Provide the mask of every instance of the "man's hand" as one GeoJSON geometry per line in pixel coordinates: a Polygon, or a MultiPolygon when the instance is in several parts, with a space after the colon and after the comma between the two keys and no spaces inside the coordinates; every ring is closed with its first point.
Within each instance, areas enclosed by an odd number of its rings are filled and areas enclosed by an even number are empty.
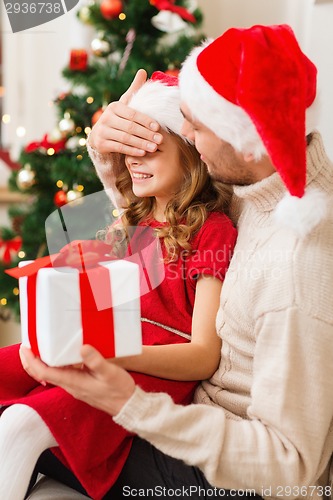
{"type": "Polygon", "coordinates": [[[119,153],[137,156],[143,156],[147,152],[154,152],[157,148],[157,144],[161,143],[162,139],[162,135],[158,132],[159,128],[159,124],[148,116],[142,113],[136,111],[128,107],[128,103],[133,94],[147,81],[147,72],[141,68],[137,73],[132,83],[129,88],[118,101],[110,103],[94,126],[89,136],[89,145],[101,154],[110,153],[119,153]]]}
{"type": "Polygon", "coordinates": [[[81,355],[83,359],[83,368],[79,369],[72,367],[63,367],[57,368],[49,367],[33,354],[30,349],[21,346],[20,355],[23,367],[28,372],[30,376],[43,383],[46,382],[61,387],[76,398],[83,401],[96,408],[104,411],[112,416],[117,414],[134,393],[135,385],[134,381],[130,375],[123,369],[108,361],[95,349],[88,345],[84,345],[81,350],[81,355]]]}

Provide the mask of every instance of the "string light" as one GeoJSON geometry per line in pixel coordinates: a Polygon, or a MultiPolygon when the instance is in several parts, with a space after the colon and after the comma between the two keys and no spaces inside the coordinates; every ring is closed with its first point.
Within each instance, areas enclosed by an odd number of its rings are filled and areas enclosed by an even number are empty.
{"type": "Polygon", "coordinates": [[[47,150],[47,154],[50,156],[54,155],[55,153],[55,152],[54,148],[48,148],[47,150]]]}
{"type": "Polygon", "coordinates": [[[82,127],[78,126],[79,127],[75,127],[77,128],[75,129],[77,133],[83,132],[82,131],[82,127]]]}
{"type": "Polygon", "coordinates": [[[84,138],[80,138],[79,141],[78,140],[80,146],[85,146],[86,144],[86,139],[84,138]]]}
{"type": "Polygon", "coordinates": [[[58,188],[62,188],[64,184],[62,180],[58,180],[56,183],[56,185],[58,188]]]}
{"type": "Polygon", "coordinates": [[[26,133],[26,129],[22,126],[18,126],[20,127],[17,127],[16,131],[16,135],[19,137],[24,137],[26,133]]]}
{"type": "Polygon", "coordinates": [[[6,124],[9,123],[10,123],[11,119],[10,115],[8,114],[4,114],[2,117],[2,122],[6,124]]]}
{"type": "Polygon", "coordinates": [[[85,127],[84,131],[86,134],[87,136],[91,131],[91,127],[87,126],[88,127],[85,127]]]}
{"type": "Polygon", "coordinates": [[[118,217],[119,215],[119,210],[118,209],[114,209],[112,212],[113,217],[118,217]]]}
{"type": "Polygon", "coordinates": [[[121,21],[125,20],[126,18],[126,14],[124,13],[120,13],[119,16],[118,16],[121,21]]]}
{"type": "Polygon", "coordinates": [[[5,298],[1,298],[0,303],[2,306],[6,306],[7,304],[7,299],[5,298]]]}
{"type": "Polygon", "coordinates": [[[20,295],[19,294],[19,288],[17,287],[16,286],[13,290],[13,294],[16,296],[20,295]]]}
{"type": "Polygon", "coordinates": [[[24,251],[19,251],[17,255],[18,255],[18,257],[22,259],[23,258],[27,255],[26,254],[24,251]]]}
{"type": "Polygon", "coordinates": [[[94,98],[91,96],[89,96],[86,100],[87,103],[90,104],[94,102],[94,98]]]}
{"type": "Polygon", "coordinates": [[[82,185],[77,185],[76,188],[77,191],[82,192],[84,190],[84,186],[82,185]]]}
{"type": "Polygon", "coordinates": [[[80,154],[76,156],[77,160],[82,160],[83,158],[84,157],[80,154]]]}

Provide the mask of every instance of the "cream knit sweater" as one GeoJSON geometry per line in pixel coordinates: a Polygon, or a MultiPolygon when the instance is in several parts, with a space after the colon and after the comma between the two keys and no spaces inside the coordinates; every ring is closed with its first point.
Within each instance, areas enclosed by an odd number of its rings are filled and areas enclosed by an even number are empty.
{"type": "MultiPolygon", "coordinates": [[[[325,154],[320,135],[315,132],[307,149],[308,186],[318,188],[328,193],[330,208],[328,218],[301,240],[290,231],[277,226],[272,216],[273,209],[286,191],[277,173],[253,185],[235,188],[232,209],[239,231],[238,241],[223,287],[217,321],[217,331],[222,340],[222,354],[219,369],[209,381],[204,381],[197,391],[194,406],[176,406],[166,394],[146,394],[139,388],[114,420],[127,429],[136,433],[167,454],[199,467],[212,485],[227,489],[253,489],[264,497],[290,498],[295,497],[314,499],[321,496],[322,490],[319,484],[327,481],[328,463],[333,451],[333,199],[333,166],[325,154]]],[[[113,187],[104,174],[107,162],[90,152],[106,188],[113,187]]]]}

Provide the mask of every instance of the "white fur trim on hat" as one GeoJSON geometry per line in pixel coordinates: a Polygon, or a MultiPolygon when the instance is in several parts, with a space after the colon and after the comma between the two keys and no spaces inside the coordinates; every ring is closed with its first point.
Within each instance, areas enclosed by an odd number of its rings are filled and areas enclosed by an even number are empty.
{"type": "Polygon", "coordinates": [[[180,92],[178,86],[169,86],[164,84],[159,81],[148,80],[133,96],[129,102],[130,107],[138,111],[146,114],[159,123],[163,129],[171,131],[180,136],[184,141],[188,141],[186,137],[181,134],[181,130],[184,119],[180,111],[180,92]]]}

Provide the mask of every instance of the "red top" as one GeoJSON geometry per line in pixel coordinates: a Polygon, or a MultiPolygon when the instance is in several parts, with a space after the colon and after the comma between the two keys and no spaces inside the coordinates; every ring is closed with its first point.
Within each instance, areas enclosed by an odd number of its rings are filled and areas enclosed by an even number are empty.
{"type": "MultiPolygon", "coordinates": [[[[75,399],[61,388],[50,386],[44,387],[29,376],[22,367],[18,354],[19,344],[0,349],[1,382],[0,389],[0,405],[7,406],[16,403],[26,404],[35,409],[49,427],[60,447],[53,449],[54,453],[65,465],[71,469],[92,498],[99,500],[107,493],[118,477],[126,460],[131,447],[133,436],[114,422],[111,416],[84,403],[75,399]]],[[[215,276],[223,281],[236,239],[236,231],[231,222],[225,215],[216,212],[210,214],[203,226],[192,240],[193,255],[161,266],[166,275],[162,282],[158,279],[153,252],[156,247],[156,237],[146,240],[155,243],[145,248],[140,238],[142,290],[149,284],[152,289],[141,297],[143,343],[147,345],[160,344],[171,344],[190,341],[191,321],[195,296],[195,287],[198,276],[205,274],[215,276]],[[154,289],[154,278],[156,283],[161,283],[154,289]]],[[[175,403],[186,404],[191,403],[196,383],[167,380],[138,373],[132,373],[135,382],[148,392],[165,392],[171,395],[175,403]]],[[[159,227],[164,223],[152,221],[140,226],[151,234],[150,228],[159,227]]],[[[130,243],[135,256],[136,241],[134,237],[130,243]]]]}
{"type": "MultiPolygon", "coordinates": [[[[176,262],[171,262],[164,265],[165,278],[159,286],[141,297],[141,316],[148,319],[175,329],[188,335],[191,335],[192,318],[195,296],[195,290],[198,277],[204,274],[213,276],[223,281],[226,273],[236,240],[236,230],[227,216],[218,212],[214,212],[209,215],[202,227],[194,237],[191,243],[193,254],[186,256],[181,254],[176,262]]],[[[178,343],[178,335],[167,331],[157,332],[153,326],[146,328],[143,321],[143,344],[157,344],[178,343]]],[[[160,227],[164,224],[154,220],[144,224],[151,227],[160,227]]],[[[148,265],[156,259],[146,259],[149,277],[153,274],[148,265]]],[[[167,255],[163,244],[162,244],[163,256],[167,255]]],[[[142,270],[140,276],[144,276],[142,270]]]]}

